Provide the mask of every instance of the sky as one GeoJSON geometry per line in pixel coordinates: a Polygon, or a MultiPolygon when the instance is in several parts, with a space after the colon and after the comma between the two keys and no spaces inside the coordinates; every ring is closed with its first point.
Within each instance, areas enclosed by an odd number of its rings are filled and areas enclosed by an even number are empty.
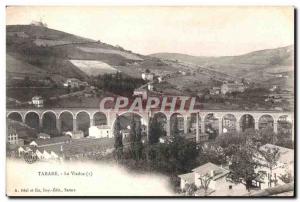
{"type": "Polygon", "coordinates": [[[294,7],[201,7],[197,6],[177,7],[147,7],[143,6],[139,7],[96,7],[68,6],[64,7],[44,6],[15,6],[6,8],[6,25],[21,24],[29,24],[34,20],[38,20],[42,19],[50,28],[101,41],[113,45],[119,45],[134,52],[142,54],[149,54],[161,52],[171,52],[188,54],[198,56],[221,56],[238,55],[257,50],[275,48],[294,44],[294,7]]]}

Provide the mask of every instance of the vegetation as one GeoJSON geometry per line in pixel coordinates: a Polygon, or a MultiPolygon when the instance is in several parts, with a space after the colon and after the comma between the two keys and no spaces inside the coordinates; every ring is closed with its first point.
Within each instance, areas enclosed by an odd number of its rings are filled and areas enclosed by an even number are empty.
{"type": "Polygon", "coordinates": [[[135,89],[144,84],[145,84],[145,81],[141,79],[137,78],[133,78],[119,72],[118,72],[114,74],[107,74],[101,75],[94,77],[92,84],[93,85],[97,87],[106,91],[109,91],[119,95],[126,96],[132,96],[134,89],[135,89]]]}
{"type": "Polygon", "coordinates": [[[207,194],[207,192],[209,188],[209,185],[212,179],[212,178],[208,173],[206,174],[199,177],[201,178],[199,178],[201,183],[201,187],[200,188],[204,189],[205,197],[207,194]]]}
{"type": "Polygon", "coordinates": [[[114,137],[115,141],[114,145],[115,149],[115,156],[117,160],[120,160],[122,158],[123,152],[123,146],[121,130],[120,120],[119,115],[116,119],[114,127],[114,137]]]}
{"type": "Polygon", "coordinates": [[[164,132],[162,124],[156,119],[158,118],[151,118],[149,126],[149,144],[155,144],[159,142],[159,138],[165,136],[165,130],[164,132]]]}
{"type": "Polygon", "coordinates": [[[143,146],[142,142],[142,138],[141,123],[140,118],[136,125],[136,120],[135,122],[134,118],[133,116],[131,121],[130,128],[130,132],[129,137],[130,135],[130,148],[132,157],[135,161],[139,161],[141,159],[142,155],[143,146]]]}

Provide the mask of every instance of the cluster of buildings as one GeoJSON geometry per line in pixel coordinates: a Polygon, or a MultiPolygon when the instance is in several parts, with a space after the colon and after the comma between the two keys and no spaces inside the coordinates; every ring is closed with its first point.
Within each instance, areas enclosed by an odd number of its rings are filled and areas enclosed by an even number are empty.
{"type": "Polygon", "coordinates": [[[36,155],[39,160],[53,160],[76,159],[90,155],[95,157],[100,155],[104,155],[113,151],[114,145],[113,147],[114,140],[111,138],[104,138],[84,137],[76,132],[72,136],[67,133],[63,136],[51,137],[47,134],[43,133],[38,134],[37,138],[33,139],[28,143],[24,145],[24,141],[20,145],[20,139],[17,138],[17,140],[10,138],[14,135],[8,135],[8,147],[10,155],[18,158],[22,158],[25,153],[32,153],[36,155]]]}
{"type": "Polygon", "coordinates": [[[244,84],[239,82],[235,82],[233,83],[224,83],[219,87],[214,87],[211,89],[210,90],[210,94],[213,95],[225,95],[229,93],[237,92],[241,92],[241,93],[245,91],[246,88],[244,84]]]}
{"type": "MultiPolygon", "coordinates": [[[[248,192],[243,184],[239,183],[234,183],[227,179],[227,176],[230,171],[228,166],[217,165],[210,162],[195,168],[190,171],[192,172],[185,173],[177,176],[180,178],[180,186],[181,190],[185,189],[187,185],[194,185],[197,187],[197,191],[195,192],[195,196],[202,196],[206,195],[213,196],[239,196],[246,195],[248,192]],[[208,186],[206,191],[203,190],[201,182],[207,182],[208,186]]],[[[256,157],[260,160],[261,166],[257,167],[257,171],[262,171],[266,173],[264,177],[256,180],[252,183],[259,189],[265,189],[267,188],[285,184],[279,177],[280,176],[290,172],[293,176],[294,160],[294,150],[286,148],[277,146],[271,144],[267,144],[260,147],[261,150],[271,149],[275,148],[279,150],[280,155],[277,164],[273,169],[271,173],[269,168],[266,165],[266,160],[260,156],[256,157]]]]}
{"type": "Polygon", "coordinates": [[[86,82],[81,81],[78,79],[74,78],[71,78],[67,79],[63,85],[65,87],[70,87],[71,89],[83,87],[87,87],[88,85],[88,83],[86,82]]]}

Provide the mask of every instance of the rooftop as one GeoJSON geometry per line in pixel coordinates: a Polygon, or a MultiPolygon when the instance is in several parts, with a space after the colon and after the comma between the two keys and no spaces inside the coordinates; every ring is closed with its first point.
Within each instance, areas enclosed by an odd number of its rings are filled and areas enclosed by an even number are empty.
{"type": "Polygon", "coordinates": [[[210,175],[212,170],[213,172],[214,170],[214,175],[213,180],[218,179],[218,178],[223,176],[227,174],[228,172],[229,174],[229,171],[223,168],[219,167],[219,166],[209,162],[203,165],[193,169],[193,170],[191,171],[196,172],[200,175],[204,175],[208,174],[210,175]]]}
{"type": "Polygon", "coordinates": [[[63,143],[71,139],[69,136],[58,136],[60,137],[55,137],[47,139],[36,139],[32,141],[33,143],[33,141],[37,143],[38,147],[52,144],[56,144],[63,143]]]}

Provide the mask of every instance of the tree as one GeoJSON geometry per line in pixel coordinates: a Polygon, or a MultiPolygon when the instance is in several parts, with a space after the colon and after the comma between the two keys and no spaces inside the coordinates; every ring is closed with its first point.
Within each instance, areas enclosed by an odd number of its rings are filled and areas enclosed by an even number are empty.
{"type": "Polygon", "coordinates": [[[117,116],[114,127],[114,135],[115,141],[114,145],[116,154],[117,155],[117,159],[120,160],[122,156],[123,152],[123,146],[121,130],[120,120],[119,116],[117,116]]]}
{"type": "Polygon", "coordinates": [[[207,172],[205,175],[201,175],[199,179],[200,179],[201,186],[199,187],[203,189],[204,189],[205,196],[207,196],[207,192],[209,188],[209,185],[212,179],[212,178],[207,172]]]}
{"type": "Polygon", "coordinates": [[[286,170],[284,174],[279,175],[279,179],[283,182],[287,184],[293,182],[294,181],[294,177],[293,177],[291,172],[286,170]]]}
{"type": "Polygon", "coordinates": [[[142,155],[142,147],[141,126],[141,122],[139,118],[137,122],[136,121],[133,116],[132,118],[130,128],[130,135],[129,133],[130,138],[131,152],[133,159],[137,160],[136,161],[140,160],[140,159],[142,155]]]}
{"type": "Polygon", "coordinates": [[[184,192],[186,196],[194,196],[196,191],[197,191],[197,188],[195,184],[193,183],[191,184],[185,184],[185,188],[184,186],[183,192],[184,192]]]}
{"type": "Polygon", "coordinates": [[[171,136],[172,134],[174,138],[175,137],[179,136],[178,121],[177,117],[175,117],[173,123],[172,132],[171,136]]]}
{"type": "Polygon", "coordinates": [[[156,119],[155,117],[150,119],[149,136],[149,144],[154,144],[159,142],[159,138],[164,135],[164,133],[162,125],[158,122],[157,117],[156,119]]]}
{"type": "MultiPolygon", "coordinates": [[[[270,172],[269,185],[271,188],[273,180],[272,179],[272,173],[273,169],[277,164],[278,161],[280,157],[280,153],[278,148],[267,148],[266,150],[262,149],[259,150],[260,155],[263,157],[266,162],[266,164],[265,166],[269,168],[270,172]]],[[[276,180],[275,183],[276,185],[276,180]]]]}
{"type": "Polygon", "coordinates": [[[141,121],[139,118],[138,121],[136,125],[135,132],[135,154],[136,160],[140,160],[142,155],[143,146],[142,141],[142,130],[141,126],[142,127],[141,121]]]}
{"type": "Polygon", "coordinates": [[[256,179],[260,177],[263,173],[259,171],[257,173],[256,168],[261,164],[255,160],[256,152],[256,147],[251,140],[247,140],[245,144],[240,145],[237,151],[231,158],[231,164],[229,165],[229,169],[230,171],[226,179],[234,183],[243,183],[248,191],[253,187],[252,182],[252,181],[256,181],[256,179]]]}

